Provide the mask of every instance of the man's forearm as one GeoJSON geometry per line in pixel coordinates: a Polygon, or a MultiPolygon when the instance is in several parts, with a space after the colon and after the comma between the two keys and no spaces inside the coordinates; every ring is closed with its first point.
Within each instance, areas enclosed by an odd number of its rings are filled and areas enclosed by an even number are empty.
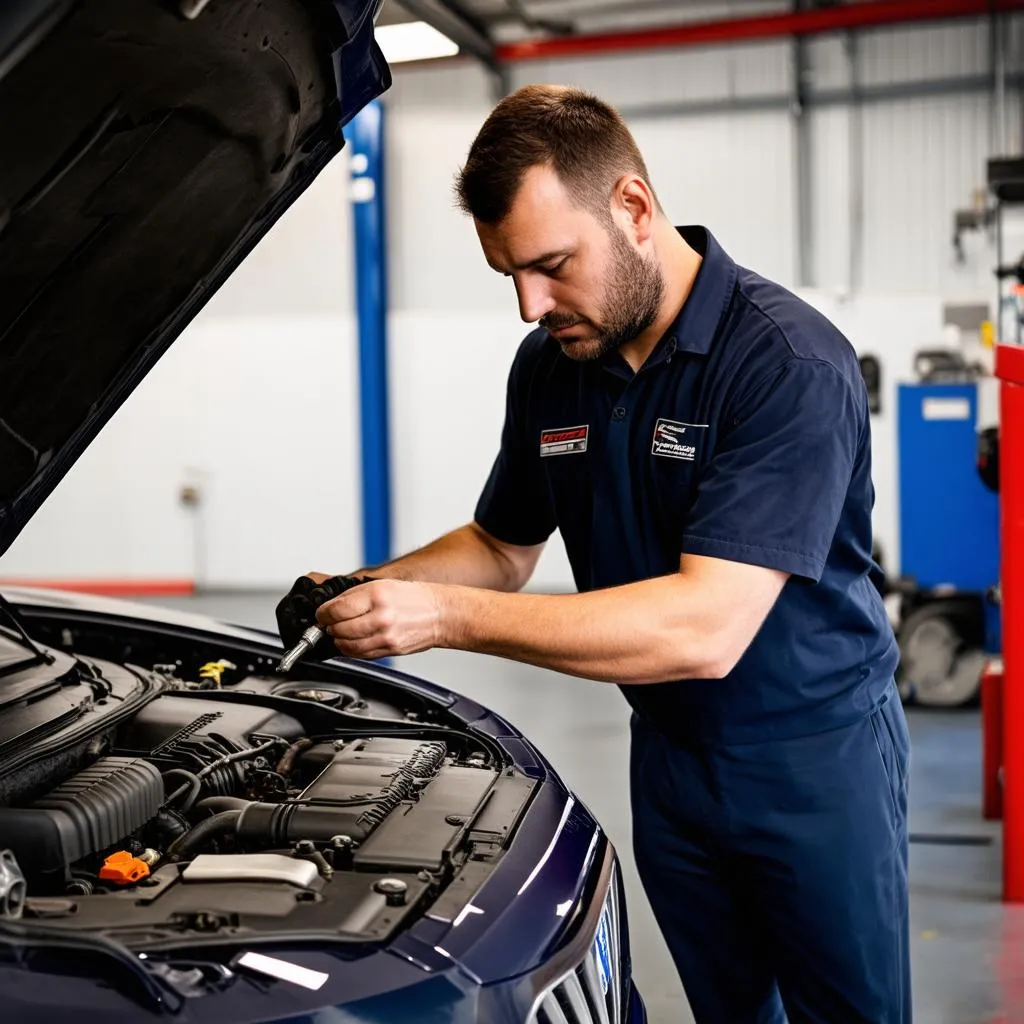
{"type": "Polygon", "coordinates": [[[505,554],[501,545],[493,543],[483,530],[471,523],[447,534],[424,547],[378,567],[362,570],[365,574],[380,578],[451,584],[500,591],[516,591],[524,585],[529,574],[523,565],[505,554]]]}
{"type": "Polygon", "coordinates": [[[639,684],[691,678],[719,678],[732,669],[727,632],[695,587],[679,573],[673,575],[607,590],[575,595],[498,594],[458,587],[439,589],[439,599],[443,602],[444,646],[505,657],[595,680],[639,684]]]}
{"type": "MultiPolygon", "coordinates": [[[[373,659],[444,647],[497,655],[591,679],[636,684],[688,679],[722,678],[732,670],[757,634],[787,580],[786,572],[702,556],[682,555],[679,572],[622,586],[576,595],[517,594],[460,585],[386,579],[356,587],[318,608],[317,621],[332,634],[339,652],[348,657],[373,659]]],[[[513,549],[509,558],[520,563],[518,573],[535,563],[540,547],[513,549]]]]}

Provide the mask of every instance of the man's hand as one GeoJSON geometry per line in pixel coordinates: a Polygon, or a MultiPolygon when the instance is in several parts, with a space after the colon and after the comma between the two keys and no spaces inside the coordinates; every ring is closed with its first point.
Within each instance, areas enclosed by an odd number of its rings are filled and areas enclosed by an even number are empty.
{"type": "MultiPolygon", "coordinates": [[[[289,592],[277,605],[276,614],[279,632],[286,650],[293,648],[308,627],[316,624],[316,612],[320,606],[336,598],[353,587],[364,584],[368,577],[330,576],[318,573],[310,573],[297,579],[289,592]]],[[[318,661],[334,655],[333,641],[328,637],[324,637],[313,650],[312,657],[318,661]]]]}
{"type": "Polygon", "coordinates": [[[317,621],[331,636],[338,651],[345,656],[368,660],[415,653],[444,645],[443,626],[443,604],[440,598],[441,587],[434,584],[385,579],[366,583],[321,606],[317,612],[317,621]]]}

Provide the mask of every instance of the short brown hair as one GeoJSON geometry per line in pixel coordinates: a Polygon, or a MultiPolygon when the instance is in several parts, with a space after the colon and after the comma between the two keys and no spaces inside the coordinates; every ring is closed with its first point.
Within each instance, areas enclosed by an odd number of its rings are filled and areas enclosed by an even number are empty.
{"type": "Polygon", "coordinates": [[[608,217],[608,205],[614,183],[624,174],[635,173],[651,186],[646,164],[624,120],[612,107],[586,92],[564,87],[528,85],[502,100],[488,117],[471,147],[465,167],[458,174],[455,187],[457,206],[482,223],[493,224],[502,221],[511,209],[525,173],[534,166],[551,164],[577,205],[591,209],[599,216],[608,217]]]}

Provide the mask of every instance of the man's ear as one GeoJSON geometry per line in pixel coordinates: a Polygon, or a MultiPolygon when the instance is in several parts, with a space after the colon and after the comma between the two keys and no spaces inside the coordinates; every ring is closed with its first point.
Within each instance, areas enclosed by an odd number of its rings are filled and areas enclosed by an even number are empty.
{"type": "Polygon", "coordinates": [[[623,219],[623,227],[628,229],[638,244],[646,242],[652,235],[657,207],[653,193],[645,181],[637,175],[632,174],[621,177],[615,184],[612,195],[612,213],[623,219]]]}

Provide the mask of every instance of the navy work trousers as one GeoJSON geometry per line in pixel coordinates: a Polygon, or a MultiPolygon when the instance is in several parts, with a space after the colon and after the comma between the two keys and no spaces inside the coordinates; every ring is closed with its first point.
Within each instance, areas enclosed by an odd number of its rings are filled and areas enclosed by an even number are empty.
{"type": "Polygon", "coordinates": [[[634,846],[641,879],[676,965],[698,1024],[909,1024],[911,1017],[907,861],[907,790],[909,739],[902,707],[894,687],[888,700],[870,716],[844,728],[795,739],[743,745],[689,744],[670,738],[634,714],[631,760],[634,846]]]}

